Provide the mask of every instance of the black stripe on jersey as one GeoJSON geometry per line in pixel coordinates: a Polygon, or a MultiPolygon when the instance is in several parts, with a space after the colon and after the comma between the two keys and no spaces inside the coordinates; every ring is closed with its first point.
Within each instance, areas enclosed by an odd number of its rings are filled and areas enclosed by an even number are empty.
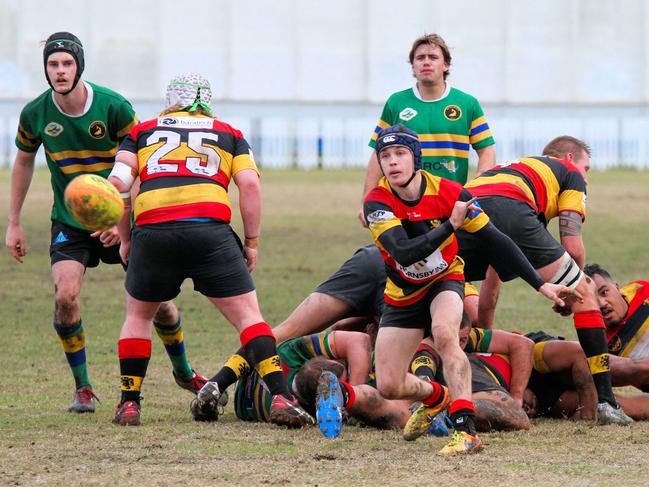
{"type": "Polygon", "coordinates": [[[140,193],[144,193],[149,191],[174,187],[187,186],[199,184],[214,184],[222,187],[227,190],[223,185],[216,181],[207,178],[188,176],[168,176],[166,177],[158,177],[142,182],[140,189],[140,193]]]}
{"type": "Polygon", "coordinates": [[[621,328],[619,332],[616,336],[619,338],[622,345],[619,349],[617,353],[621,352],[626,347],[649,317],[649,304],[642,304],[632,315],[626,323],[621,328]]]}
{"type": "MultiPolygon", "coordinates": [[[[497,166],[496,168],[488,170],[481,174],[480,173],[480,177],[488,178],[488,177],[502,174],[506,174],[521,179],[526,185],[532,193],[535,204],[538,204],[538,199],[535,188],[531,180],[523,173],[515,169],[508,166],[504,167],[497,166]]],[[[468,191],[472,190],[468,187],[468,191]]]]}

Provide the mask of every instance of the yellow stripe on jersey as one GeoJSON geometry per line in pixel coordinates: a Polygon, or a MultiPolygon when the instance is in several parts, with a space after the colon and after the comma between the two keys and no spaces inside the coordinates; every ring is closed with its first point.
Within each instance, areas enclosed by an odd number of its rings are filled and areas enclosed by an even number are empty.
{"type": "Polygon", "coordinates": [[[603,354],[598,355],[591,357],[587,357],[587,361],[592,375],[596,374],[610,371],[609,360],[609,356],[608,352],[603,354]]]}
{"type": "Polygon", "coordinates": [[[479,133],[474,136],[472,136],[470,140],[472,145],[474,145],[482,141],[483,140],[493,136],[491,130],[486,130],[484,131],[479,133]]]}
{"type": "Polygon", "coordinates": [[[115,145],[115,147],[109,150],[101,151],[91,151],[87,150],[75,151],[66,151],[54,152],[46,151],[48,156],[54,161],[58,162],[62,160],[74,158],[75,159],[82,159],[94,157],[114,157],[118,149],[118,145],[115,145]]]}
{"type": "Polygon", "coordinates": [[[465,296],[466,297],[476,295],[474,296],[479,296],[479,292],[475,286],[470,282],[465,282],[464,292],[465,296]]]}
{"type": "Polygon", "coordinates": [[[498,173],[498,174],[487,176],[482,176],[468,182],[465,187],[470,191],[470,188],[490,184],[505,183],[514,185],[521,189],[530,202],[536,206],[534,194],[528,185],[519,177],[514,175],[503,173],[498,173]]]}
{"type": "Polygon", "coordinates": [[[568,211],[574,211],[584,215],[586,211],[585,204],[585,196],[582,192],[574,190],[563,190],[559,196],[558,207],[557,212],[568,211]]]}
{"type": "Polygon", "coordinates": [[[392,125],[382,120],[378,120],[377,127],[381,128],[380,129],[379,131],[375,131],[372,136],[371,140],[375,142],[377,138],[380,131],[392,125]]]}
{"type": "Polygon", "coordinates": [[[647,319],[632,337],[619,355],[623,357],[629,357],[638,343],[649,330],[649,319],[647,319]]]}
{"type": "MultiPolygon", "coordinates": [[[[235,176],[239,172],[246,169],[251,169],[255,171],[259,175],[260,175],[259,171],[254,161],[249,154],[240,154],[235,157],[232,161],[231,177],[235,176]]],[[[214,147],[219,154],[223,151],[216,147],[214,147]]]]}
{"type": "Polygon", "coordinates": [[[124,138],[131,130],[134,126],[138,124],[139,122],[138,118],[136,117],[131,123],[119,131],[117,133],[117,138],[120,139],[124,138]]]}
{"type": "Polygon", "coordinates": [[[469,144],[469,136],[465,135],[461,135],[444,133],[445,134],[419,134],[419,138],[420,142],[435,141],[449,141],[469,144]]]}
{"type": "Polygon", "coordinates": [[[477,127],[483,124],[487,123],[486,117],[483,115],[473,120],[471,124],[470,129],[472,130],[477,127]]]}
{"type": "Polygon", "coordinates": [[[139,194],[136,198],[134,210],[136,219],[142,213],[148,211],[171,206],[196,203],[211,203],[215,202],[220,203],[227,204],[228,200],[227,193],[221,186],[214,184],[195,184],[195,185],[164,188],[144,192],[139,194]]]}
{"type": "Polygon", "coordinates": [[[538,372],[542,374],[546,374],[551,373],[551,370],[543,358],[543,353],[544,349],[548,342],[542,342],[540,343],[536,343],[534,347],[533,368],[538,372]]]}
{"type": "Polygon", "coordinates": [[[478,215],[472,218],[466,217],[462,225],[462,229],[470,233],[474,233],[480,230],[486,226],[490,222],[489,218],[485,212],[480,212],[478,215]]]}
{"type": "Polygon", "coordinates": [[[420,288],[411,294],[405,295],[402,288],[394,284],[389,277],[386,281],[385,294],[393,300],[398,302],[403,301],[408,301],[413,300],[417,297],[425,294],[432,285],[438,281],[436,280],[430,281],[420,288]]]}
{"type": "Polygon", "coordinates": [[[68,166],[59,167],[62,173],[67,174],[73,174],[79,172],[97,172],[112,168],[115,163],[99,163],[88,165],[84,164],[80,164],[68,166]]]}
{"type": "Polygon", "coordinates": [[[428,149],[422,148],[422,157],[440,157],[447,156],[451,157],[468,158],[469,156],[469,151],[460,149],[448,148],[440,148],[428,149]]]}
{"type": "Polygon", "coordinates": [[[36,144],[31,142],[31,140],[24,138],[20,132],[17,133],[17,138],[19,141],[21,143],[26,146],[31,147],[36,147],[36,144]]]}

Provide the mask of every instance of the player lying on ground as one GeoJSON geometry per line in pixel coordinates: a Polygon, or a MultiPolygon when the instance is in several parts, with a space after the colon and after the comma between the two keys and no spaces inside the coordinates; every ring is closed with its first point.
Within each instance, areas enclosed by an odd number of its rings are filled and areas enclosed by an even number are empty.
{"type": "MultiPolygon", "coordinates": [[[[534,354],[534,369],[524,396],[524,407],[530,417],[541,416],[576,419],[595,420],[596,390],[589,371],[589,366],[585,355],[578,342],[568,341],[539,332],[527,334],[536,342],[534,354]]],[[[647,372],[647,361],[611,356],[610,369],[614,386],[635,385],[633,377],[647,372]]],[[[617,394],[616,398],[627,415],[637,420],[649,420],[649,394],[641,394],[634,396],[617,394]]]]}

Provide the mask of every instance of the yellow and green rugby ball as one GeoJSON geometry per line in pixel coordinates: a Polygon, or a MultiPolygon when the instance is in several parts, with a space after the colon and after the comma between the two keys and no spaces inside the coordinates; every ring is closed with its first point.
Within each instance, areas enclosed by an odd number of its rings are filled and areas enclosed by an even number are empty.
{"type": "Polygon", "coordinates": [[[92,231],[104,231],[116,225],[122,217],[124,209],[124,203],[118,191],[113,184],[101,176],[93,174],[83,174],[73,179],[66,188],[64,195],[64,199],[66,207],[72,216],[79,224],[92,231]]]}

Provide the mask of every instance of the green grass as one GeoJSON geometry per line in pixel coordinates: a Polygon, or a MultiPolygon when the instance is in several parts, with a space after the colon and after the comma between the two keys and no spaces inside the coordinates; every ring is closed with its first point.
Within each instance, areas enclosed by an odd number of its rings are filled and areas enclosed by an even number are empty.
{"type": "MultiPolygon", "coordinates": [[[[164,350],[155,337],[151,362],[143,390],[143,425],[138,428],[118,428],[109,423],[120,394],[116,344],[125,309],[122,272],[117,265],[88,270],[82,293],[82,313],[87,333],[91,377],[102,402],[94,415],[72,415],[66,412],[73,386],[65,359],[51,326],[52,292],[48,255],[51,194],[47,171],[38,170],[23,211],[23,223],[28,236],[28,254],[23,264],[16,263],[5,251],[0,259],[3,346],[0,388],[0,485],[168,485],[187,484],[222,485],[242,484],[255,485],[413,485],[463,483],[565,485],[645,485],[648,423],[639,423],[630,428],[603,427],[559,421],[538,420],[529,432],[484,434],[486,453],[470,458],[447,460],[435,456],[445,439],[427,437],[412,444],[402,441],[399,434],[349,426],[338,440],[325,440],[314,427],[305,431],[287,431],[269,425],[237,422],[230,405],[216,424],[194,423],[188,411],[190,395],[175,386],[164,350]]],[[[263,175],[264,213],[259,263],[254,275],[265,319],[274,324],[284,319],[301,300],[371,236],[357,221],[363,175],[362,171],[265,171],[263,175]]],[[[608,268],[621,283],[637,278],[648,278],[649,172],[617,171],[590,175],[588,215],[585,231],[588,261],[595,260],[608,268]]],[[[211,375],[238,345],[237,334],[187,282],[177,301],[183,313],[188,353],[195,369],[211,375]]],[[[505,284],[496,319],[500,327],[525,331],[540,329],[574,338],[571,320],[554,316],[547,303],[520,281],[505,284]]],[[[0,194],[9,195],[9,171],[0,169],[0,194]]],[[[8,195],[0,209],[1,221],[6,221],[8,195]]]]}

